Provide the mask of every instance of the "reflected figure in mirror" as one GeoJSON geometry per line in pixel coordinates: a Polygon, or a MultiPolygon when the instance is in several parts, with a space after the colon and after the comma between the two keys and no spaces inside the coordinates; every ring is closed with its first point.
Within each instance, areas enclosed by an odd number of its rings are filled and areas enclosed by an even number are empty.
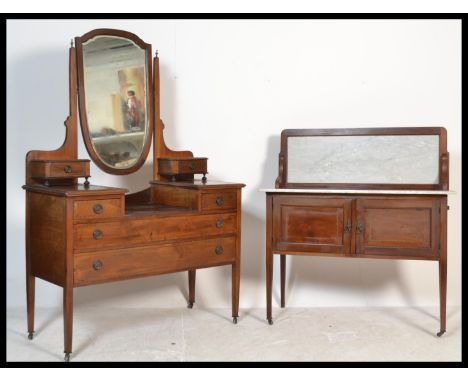
{"type": "Polygon", "coordinates": [[[137,98],[133,90],[128,90],[127,93],[128,98],[127,99],[127,115],[130,125],[130,131],[141,131],[140,120],[140,102],[137,98]]]}

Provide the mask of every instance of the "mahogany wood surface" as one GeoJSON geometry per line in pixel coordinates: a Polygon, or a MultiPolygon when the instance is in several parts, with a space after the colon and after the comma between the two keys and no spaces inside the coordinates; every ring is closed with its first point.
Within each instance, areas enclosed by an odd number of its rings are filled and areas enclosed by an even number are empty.
{"type": "Polygon", "coordinates": [[[285,307],[286,255],[318,256],[331,257],[414,260],[430,260],[439,262],[440,316],[440,330],[436,335],[441,336],[446,329],[447,257],[447,195],[397,194],[378,194],[340,193],[340,189],[347,190],[449,190],[449,174],[446,130],[442,128],[374,128],[370,129],[326,129],[284,130],[281,135],[281,151],[279,155],[279,173],[276,183],[276,188],[285,189],[337,189],[329,193],[285,192],[277,193],[272,191],[266,192],[266,288],[267,304],[266,315],[268,322],[272,325],[272,287],[274,254],[280,254],[281,307],[285,307]],[[439,184],[434,185],[356,184],[343,183],[317,184],[287,184],[287,138],[291,136],[342,135],[394,135],[396,134],[439,135],[439,184]]]}
{"type": "Polygon", "coordinates": [[[351,228],[351,198],[331,198],[313,199],[302,196],[283,196],[273,198],[273,239],[276,248],[285,250],[340,253],[350,253],[350,247],[351,231],[346,231],[347,223],[351,228]]]}
{"type": "Polygon", "coordinates": [[[32,160],[30,164],[31,177],[35,179],[41,179],[45,180],[51,178],[53,179],[58,178],[90,177],[89,160],[70,160],[66,161],[60,160],[53,160],[49,161],[43,160],[32,160]]]}
{"type": "Polygon", "coordinates": [[[113,217],[118,217],[122,215],[124,210],[123,204],[121,198],[111,198],[107,197],[106,199],[78,200],[74,202],[74,219],[85,219],[89,218],[102,219],[113,217]]]}
{"type": "MultiPolygon", "coordinates": [[[[152,101],[149,110],[149,137],[154,136],[153,176],[147,189],[128,195],[125,188],[78,184],[76,175],[89,174],[89,160],[77,160],[77,72],[83,77],[82,60],[76,58],[75,47],[70,50],[69,84],[70,114],[66,121],[66,138],[62,147],[54,151],[30,151],[26,157],[26,183],[23,187],[26,191],[26,257],[27,329],[32,340],[34,331],[35,279],[39,277],[63,288],[64,350],[67,362],[72,351],[73,309],[73,292],[75,287],[188,270],[189,286],[189,305],[194,305],[196,269],[217,266],[231,265],[232,269],[232,316],[235,324],[239,315],[240,267],[241,249],[241,201],[244,184],[188,179],[181,181],[172,181],[159,174],[158,158],[175,158],[181,163],[191,163],[183,158],[193,158],[191,151],[172,151],[165,145],[163,135],[164,125],[160,118],[159,59],[155,58],[153,82],[149,81],[150,86],[149,97],[152,101]],[[67,183],[47,184],[32,176],[40,173],[47,176],[63,173],[65,165],[70,165],[73,175],[67,183]]],[[[107,34],[127,37],[149,50],[148,46],[129,32],[99,29],[77,38],[80,55],[83,42],[97,35],[107,34]]],[[[82,132],[91,158],[95,160],[86,129],[86,119],[82,118],[82,132]]],[[[81,114],[86,117],[83,83],[82,79],[79,84],[81,114]]],[[[134,168],[143,164],[145,154],[134,168]]],[[[149,150],[149,140],[145,150],[149,150]]],[[[118,171],[122,175],[128,171],[118,171]]]]}
{"type": "Polygon", "coordinates": [[[155,242],[162,241],[233,234],[237,232],[236,220],[237,216],[234,212],[229,214],[195,215],[188,219],[186,215],[161,217],[155,216],[146,216],[142,218],[130,218],[109,222],[101,222],[74,225],[74,251],[79,252],[102,249],[133,247],[137,245],[151,244],[155,242]]]}
{"type": "Polygon", "coordinates": [[[220,211],[225,210],[236,209],[237,205],[237,195],[235,191],[230,192],[222,190],[224,191],[205,193],[201,194],[201,211],[220,211]]]}
{"type": "Polygon", "coordinates": [[[66,213],[67,211],[66,198],[35,193],[28,193],[27,197],[29,206],[29,210],[30,217],[28,230],[30,242],[30,251],[34,252],[31,258],[31,267],[30,271],[32,275],[60,286],[64,286],[66,278],[66,259],[67,233],[64,229],[66,226],[67,218],[66,213]]]}
{"type": "Polygon", "coordinates": [[[159,173],[160,175],[169,176],[184,174],[202,174],[207,173],[207,158],[194,158],[158,158],[159,173]]]}
{"type": "Polygon", "coordinates": [[[209,239],[140,247],[123,248],[114,250],[90,252],[75,254],[74,261],[74,286],[80,286],[111,281],[189,270],[195,268],[202,268],[231,263],[235,261],[236,253],[236,236],[231,236],[209,239]],[[94,264],[97,260],[103,264],[99,270],[95,269],[94,264]],[[222,248],[217,252],[216,253],[216,248],[222,248]]]}

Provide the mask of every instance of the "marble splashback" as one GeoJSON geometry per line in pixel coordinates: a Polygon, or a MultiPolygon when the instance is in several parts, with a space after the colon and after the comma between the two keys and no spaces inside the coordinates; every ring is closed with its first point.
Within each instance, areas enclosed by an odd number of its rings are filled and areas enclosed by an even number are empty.
{"type": "Polygon", "coordinates": [[[288,137],[288,154],[287,183],[365,183],[374,184],[378,183],[391,184],[437,184],[439,180],[439,135],[389,135],[385,136],[322,136],[288,137]]]}

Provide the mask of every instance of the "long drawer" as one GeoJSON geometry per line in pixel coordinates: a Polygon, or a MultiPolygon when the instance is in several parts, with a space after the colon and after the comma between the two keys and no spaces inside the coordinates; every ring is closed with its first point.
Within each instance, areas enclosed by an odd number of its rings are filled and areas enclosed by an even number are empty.
{"type": "Polygon", "coordinates": [[[116,280],[153,275],[232,263],[235,259],[236,253],[236,236],[162,245],[158,245],[112,250],[91,252],[76,254],[74,260],[74,285],[79,286],[116,280]]]}
{"type": "Polygon", "coordinates": [[[123,248],[140,244],[149,244],[162,241],[205,237],[212,235],[223,235],[236,233],[237,217],[236,213],[227,213],[223,214],[197,215],[190,216],[152,217],[141,219],[124,219],[112,222],[99,222],[74,225],[74,252],[117,248],[123,248]]]}

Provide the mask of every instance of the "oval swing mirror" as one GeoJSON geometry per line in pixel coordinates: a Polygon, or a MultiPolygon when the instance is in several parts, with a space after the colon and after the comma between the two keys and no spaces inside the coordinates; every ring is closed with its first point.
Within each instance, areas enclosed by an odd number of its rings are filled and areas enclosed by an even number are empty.
{"type": "Polygon", "coordinates": [[[127,174],[138,170],[143,164],[148,154],[151,143],[152,132],[151,47],[134,34],[124,31],[108,29],[97,29],[75,38],[77,54],[78,81],[80,116],[83,137],[88,153],[97,166],[108,173],[117,174],[127,174]]]}

